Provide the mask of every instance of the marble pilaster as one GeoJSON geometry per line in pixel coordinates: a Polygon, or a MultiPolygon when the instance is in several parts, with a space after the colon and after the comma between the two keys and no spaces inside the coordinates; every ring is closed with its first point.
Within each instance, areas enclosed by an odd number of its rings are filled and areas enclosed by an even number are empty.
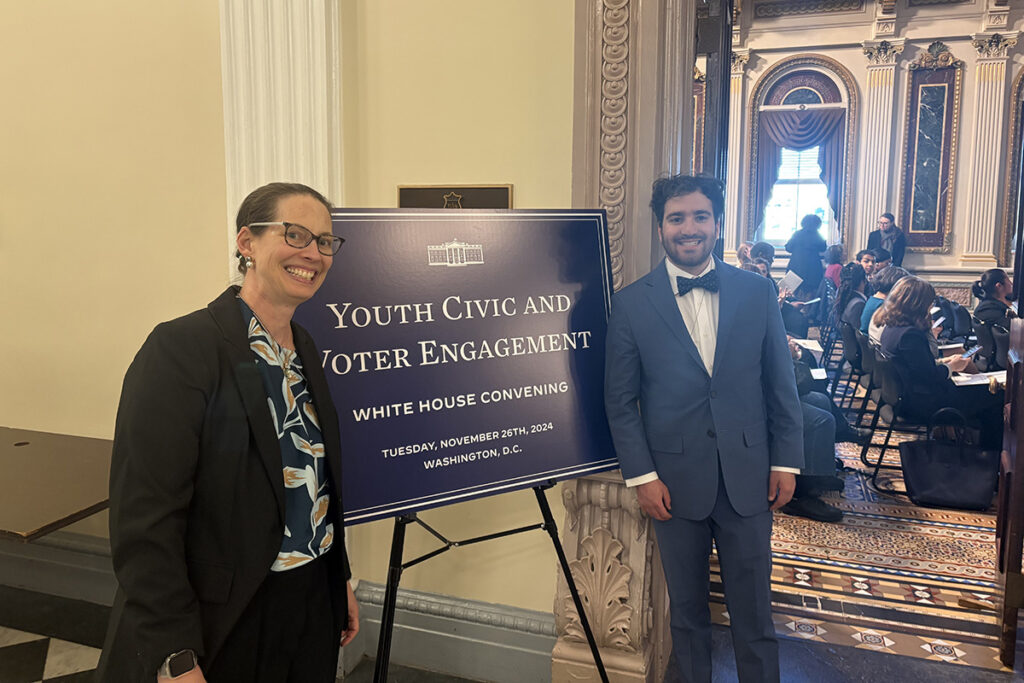
{"type": "MultiPolygon", "coordinates": [[[[895,72],[897,61],[904,48],[904,40],[863,41],[862,46],[868,62],[865,90],[865,113],[863,130],[871,132],[862,136],[860,156],[863,171],[860,175],[861,190],[858,194],[857,225],[845,226],[844,239],[851,253],[866,243],[868,232],[874,228],[874,221],[882,212],[891,211],[892,134],[897,125],[894,113],[895,72]]],[[[847,259],[852,258],[851,254],[847,254],[847,259]]]]}
{"type": "Polygon", "coordinates": [[[968,198],[962,224],[965,230],[961,261],[962,266],[985,270],[997,265],[996,247],[993,228],[997,224],[1000,194],[1000,170],[1002,166],[1003,147],[1001,138],[1004,122],[1007,89],[1006,66],[1010,49],[1016,45],[1018,34],[1014,32],[1009,34],[981,33],[972,35],[972,43],[978,51],[975,76],[976,90],[973,109],[974,119],[971,134],[971,147],[973,155],[970,171],[968,198]]]}
{"type": "Polygon", "coordinates": [[[728,161],[726,187],[726,207],[723,221],[724,257],[727,262],[736,261],[736,250],[740,242],[747,238],[742,218],[744,214],[742,205],[743,195],[740,190],[743,184],[744,163],[743,154],[745,91],[745,73],[750,54],[749,49],[734,48],[732,52],[729,109],[728,161]]]}

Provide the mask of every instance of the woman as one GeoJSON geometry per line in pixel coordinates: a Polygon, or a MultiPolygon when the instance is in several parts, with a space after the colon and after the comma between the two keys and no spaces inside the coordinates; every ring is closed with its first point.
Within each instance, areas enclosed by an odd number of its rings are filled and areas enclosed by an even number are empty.
{"type": "Polygon", "coordinates": [[[737,248],[737,255],[738,263],[741,267],[744,264],[752,262],[750,251],[754,243],[749,241],[743,241],[737,248]]]}
{"type": "Polygon", "coordinates": [[[795,232],[784,248],[791,254],[787,269],[794,272],[801,277],[803,281],[798,289],[801,294],[812,295],[816,292],[822,279],[824,270],[821,259],[822,253],[827,249],[827,245],[820,235],[819,230],[822,223],[821,218],[814,214],[808,214],[801,219],[801,228],[795,232]]]}
{"type": "Polygon", "coordinates": [[[329,201],[305,185],[274,183],[255,190],[242,203],[237,216],[237,253],[243,286],[230,287],[206,308],[155,327],[126,373],[116,422],[111,473],[110,523],[112,558],[119,585],[99,671],[101,681],[318,681],[334,681],[339,646],[350,642],[360,627],[343,537],[339,427],[315,346],[308,333],[291,321],[294,310],[319,289],[343,239],[332,235],[329,201]]]}
{"type": "Polygon", "coordinates": [[[994,268],[984,272],[980,279],[975,281],[972,286],[972,294],[980,300],[973,313],[974,317],[983,322],[999,325],[1009,330],[1009,321],[1011,317],[1016,317],[1010,307],[1013,285],[1011,279],[1002,269],[994,268]]]}
{"type": "Polygon", "coordinates": [[[867,300],[865,292],[867,285],[867,280],[864,269],[856,261],[845,265],[840,272],[840,283],[835,304],[835,314],[840,322],[847,322],[855,329],[859,328],[861,315],[867,300]]]}
{"type": "Polygon", "coordinates": [[[905,270],[894,265],[877,272],[868,282],[874,293],[867,301],[861,315],[860,330],[865,334],[869,334],[872,317],[882,305],[891,290],[898,281],[910,274],[905,270]]]}
{"type": "Polygon", "coordinates": [[[881,214],[877,222],[878,229],[870,232],[868,238],[867,249],[883,249],[891,254],[891,262],[893,266],[902,266],[906,245],[906,237],[902,230],[895,224],[894,214],[886,212],[881,214]]]}
{"type": "Polygon", "coordinates": [[[930,309],[935,298],[935,292],[932,285],[914,276],[908,276],[901,279],[892,289],[875,319],[881,328],[881,352],[892,360],[904,381],[906,407],[910,415],[920,421],[927,421],[940,407],[953,407],[980,424],[982,445],[987,448],[998,448],[1002,439],[1002,418],[1003,392],[989,393],[988,385],[956,386],[950,378],[952,372],[977,373],[972,360],[956,355],[936,361],[930,349],[931,323],[930,309]]]}
{"type": "Polygon", "coordinates": [[[842,244],[834,244],[829,246],[826,250],[824,258],[826,266],[825,267],[824,276],[832,281],[838,290],[840,284],[840,274],[842,267],[842,262],[844,255],[844,250],[842,244]]]}

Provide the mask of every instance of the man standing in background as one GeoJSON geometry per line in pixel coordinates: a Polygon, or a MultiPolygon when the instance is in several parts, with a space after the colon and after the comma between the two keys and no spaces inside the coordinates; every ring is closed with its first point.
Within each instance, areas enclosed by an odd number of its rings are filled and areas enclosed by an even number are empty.
{"type": "Polygon", "coordinates": [[[793,493],[796,473],[803,467],[802,420],[790,353],[775,293],[766,279],[728,265],[712,256],[725,206],[722,183],[708,177],[676,176],[655,181],[651,203],[667,258],[649,274],[619,292],[614,299],[608,328],[605,395],[607,415],[626,486],[635,488],[641,508],[653,519],[670,594],[673,647],[684,681],[711,681],[711,634],[709,600],[709,558],[713,539],[717,546],[740,681],[779,681],[778,646],[772,621],[770,592],[772,511],[788,503],[793,493]]]}

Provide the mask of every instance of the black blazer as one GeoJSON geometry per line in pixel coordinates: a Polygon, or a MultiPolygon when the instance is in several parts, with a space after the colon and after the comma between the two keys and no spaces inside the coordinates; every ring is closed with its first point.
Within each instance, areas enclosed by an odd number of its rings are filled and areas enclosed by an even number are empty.
{"type": "Polygon", "coordinates": [[[907,408],[914,417],[926,419],[940,408],[954,404],[956,387],[950,378],[949,367],[936,362],[929,343],[929,333],[917,327],[885,325],[881,332],[880,344],[883,354],[890,358],[905,380],[907,395],[907,408]]]}
{"type": "Polygon", "coordinates": [[[986,297],[979,302],[973,312],[974,317],[983,322],[999,325],[1008,330],[1010,325],[1009,321],[1012,314],[1012,311],[1006,303],[993,298],[986,297]]]}
{"type": "MultiPolygon", "coordinates": [[[[906,247],[906,234],[899,228],[898,232],[894,240],[891,252],[893,266],[902,266],[906,247]]],[[[869,233],[867,245],[867,249],[876,249],[882,247],[881,236],[881,230],[877,229],[869,233]]]]}
{"type": "MultiPolygon", "coordinates": [[[[99,681],[152,681],[166,655],[189,647],[200,655],[200,665],[207,669],[270,569],[280,548],[284,529],[284,487],[280,449],[261,378],[255,365],[236,295],[239,288],[231,287],[204,309],[155,327],[126,373],[116,420],[110,483],[110,537],[114,568],[119,584],[99,670],[99,681]]],[[[306,331],[292,323],[294,339],[320,419],[332,489],[334,540],[327,557],[337,634],[347,623],[347,581],[351,575],[345,553],[341,497],[340,433],[337,418],[314,343],[306,331]]]]}

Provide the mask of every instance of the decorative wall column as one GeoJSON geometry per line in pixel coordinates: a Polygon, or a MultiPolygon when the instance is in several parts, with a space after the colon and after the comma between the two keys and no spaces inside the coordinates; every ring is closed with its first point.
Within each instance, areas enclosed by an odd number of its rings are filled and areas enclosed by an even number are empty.
{"type": "Polygon", "coordinates": [[[613,282],[616,290],[648,272],[659,249],[649,207],[651,182],[662,174],[682,173],[690,167],[693,113],[692,82],[695,40],[693,26],[696,0],[579,0],[576,4],[572,203],[577,208],[604,208],[608,215],[613,282]]]}
{"type": "Polygon", "coordinates": [[[749,49],[732,48],[729,112],[728,165],[727,169],[725,214],[723,222],[724,254],[725,261],[732,262],[736,261],[736,250],[740,242],[746,239],[746,230],[742,218],[745,214],[741,204],[746,193],[741,192],[745,170],[743,147],[744,132],[747,128],[744,114],[746,101],[745,72],[750,55],[749,49]]]}
{"type": "Polygon", "coordinates": [[[275,0],[220,0],[220,14],[229,253],[228,272],[236,275],[234,253],[234,220],[238,205],[250,190],[271,181],[302,182],[319,190],[336,203],[342,203],[340,75],[340,43],[338,33],[338,0],[316,0],[284,4],[275,0]]]}
{"type": "MultiPolygon", "coordinates": [[[[574,480],[563,485],[562,492],[566,515],[563,531],[563,544],[570,561],[571,569],[610,680],[616,683],[661,683],[671,650],[668,598],[651,520],[642,513],[634,493],[626,489],[618,473],[609,473],[574,480]]],[[[559,636],[552,654],[552,683],[599,681],[590,650],[566,582],[559,572],[555,604],[556,629],[559,636]]]]}
{"type": "Polygon", "coordinates": [[[875,228],[874,221],[881,213],[894,210],[890,189],[894,184],[891,180],[892,156],[892,133],[897,127],[894,111],[895,73],[898,58],[904,49],[904,40],[863,41],[862,46],[868,61],[867,76],[865,87],[865,102],[860,154],[862,168],[855,225],[846,226],[845,242],[850,253],[845,255],[848,261],[861,246],[866,244],[868,232],[875,228]]]}
{"type": "Polygon", "coordinates": [[[1005,115],[1007,83],[1006,71],[1009,49],[1016,45],[1018,33],[1014,32],[1009,34],[981,33],[972,35],[972,43],[979,53],[976,65],[974,115],[971,137],[973,155],[969,180],[969,194],[962,222],[965,231],[961,260],[962,266],[981,270],[997,266],[997,248],[994,228],[997,224],[1001,193],[1000,176],[1004,146],[1000,140],[1005,132],[1005,115]]]}

